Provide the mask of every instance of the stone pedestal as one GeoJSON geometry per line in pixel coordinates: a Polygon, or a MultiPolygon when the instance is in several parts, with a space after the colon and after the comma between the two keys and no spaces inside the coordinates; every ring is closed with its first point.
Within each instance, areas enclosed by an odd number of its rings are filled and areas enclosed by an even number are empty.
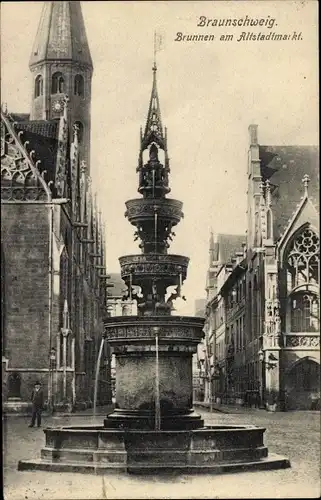
{"type": "Polygon", "coordinates": [[[155,415],[157,384],[157,369],[159,374],[159,398],[162,429],[195,429],[203,426],[203,420],[193,411],[192,378],[192,356],[196,351],[196,347],[203,335],[202,329],[203,323],[203,318],[170,317],[150,317],[123,317],[109,318],[105,324],[105,334],[116,357],[116,409],[105,421],[105,427],[148,429],[155,429],[155,415]],[[158,338],[158,369],[156,361],[156,334],[158,338]]]}

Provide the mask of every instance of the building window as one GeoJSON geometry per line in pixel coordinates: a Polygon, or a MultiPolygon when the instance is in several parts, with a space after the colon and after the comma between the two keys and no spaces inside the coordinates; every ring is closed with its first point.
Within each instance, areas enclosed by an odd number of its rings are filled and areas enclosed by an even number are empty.
{"type": "Polygon", "coordinates": [[[10,374],[8,378],[8,398],[21,398],[21,377],[18,373],[14,372],[15,373],[10,374]]]}
{"type": "Polygon", "coordinates": [[[78,142],[81,143],[83,139],[84,126],[83,125],[80,121],[77,121],[76,120],[75,125],[77,128],[78,142]]]}
{"type": "Polygon", "coordinates": [[[294,294],[291,298],[291,332],[312,332],[319,331],[319,302],[318,298],[315,294],[309,293],[304,293],[303,292],[294,294]]]}
{"type": "Polygon", "coordinates": [[[310,228],[306,226],[292,241],[286,258],[288,293],[298,286],[305,284],[317,285],[319,281],[319,257],[320,245],[319,238],[315,232],[310,228]]]}
{"type": "Polygon", "coordinates": [[[43,79],[41,75],[38,75],[35,80],[35,90],[34,97],[36,98],[42,95],[43,95],[43,79]]]}
{"type": "Polygon", "coordinates": [[[320,244],[318,235],[308,226],[304,226],[295,236],[290,242],[288,250],[285,256],[285,264],[287,275],[287,293],[290,298],[288,303],[290,308],[288,318],[291,325],[291,331],[296,332],[312,332],[319,331],[319,298],[315,291],[315,289],[319,282],[319,268],[320,264],[319,259],[320,244]]]}
{"type": "Polygon", "coordinates": [[[74,95],[81,96],[79,97],[84,97],[84,80],[83,76],[78,74],[78,75],[75,76],[74,83],[74,95]]]}
{"type": "Polygon", "coordinates": [[[60,94],[64,92],[64,80],[63,76],[61,72],[57,72],[52,75],[52,80],[51,93],[54,94],[60,94]]]}

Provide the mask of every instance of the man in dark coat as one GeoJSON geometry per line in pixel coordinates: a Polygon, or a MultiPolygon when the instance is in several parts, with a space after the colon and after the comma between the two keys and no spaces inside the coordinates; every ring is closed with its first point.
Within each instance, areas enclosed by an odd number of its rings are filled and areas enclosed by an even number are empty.
{"type": "Polygon", "coordinates": [[[30,427],[34,427],[36,419],[37,421],[37,426],[40,427],[41,425],[41,414],[43,407],[44,396],[43,393],[40,382],[36,382],[34,386],[34,390],[33,390],[31,399],[32,401],[32,415],[31,422],[29,426],[30,427]]]}

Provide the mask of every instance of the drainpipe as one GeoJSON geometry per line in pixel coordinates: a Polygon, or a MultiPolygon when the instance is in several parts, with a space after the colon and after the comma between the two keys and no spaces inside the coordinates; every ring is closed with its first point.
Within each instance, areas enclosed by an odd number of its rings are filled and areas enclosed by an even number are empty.
{"type": "Polygon", "coordinates": [[[76,400],[76,382],[75,363],[75,338],[76,337],[72,336],[71,346],[72,366],[72,406],[74,407],[76,400]]]}

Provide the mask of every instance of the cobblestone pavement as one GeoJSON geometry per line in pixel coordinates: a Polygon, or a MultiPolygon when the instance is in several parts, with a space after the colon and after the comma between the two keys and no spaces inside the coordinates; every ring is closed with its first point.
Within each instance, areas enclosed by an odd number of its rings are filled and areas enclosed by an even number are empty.
{"type": "MultiPolygon", "coordinates": [[[[41,429],[28,428],[29,419],[22,417],[9,417],[4,422],[4,496],[6,500],[125,499],[173,499],[184,498],[188,499],[227,498],[318,498],[320,494],[320,431],[319,414],[315,412],[270,413],[253,409],[246,412],[229,414],[200,410],[207,424],[220,423],[247,423],[266,427],[265,442],[271,452],[287,456],[291,461],[291,469],[218,475],[197,475],[193,476],[169,474],[142,477],[123,474],[108,474],[101,476],[83,474],[17,471],[18,460],[40,456],[40,449],[44,444],[44,435],[41,429]]],[[[79,414],[71,417],[47,417],[43,425],[64,425],[101,424],[103,416],[94,417],[79,414]]]]}

